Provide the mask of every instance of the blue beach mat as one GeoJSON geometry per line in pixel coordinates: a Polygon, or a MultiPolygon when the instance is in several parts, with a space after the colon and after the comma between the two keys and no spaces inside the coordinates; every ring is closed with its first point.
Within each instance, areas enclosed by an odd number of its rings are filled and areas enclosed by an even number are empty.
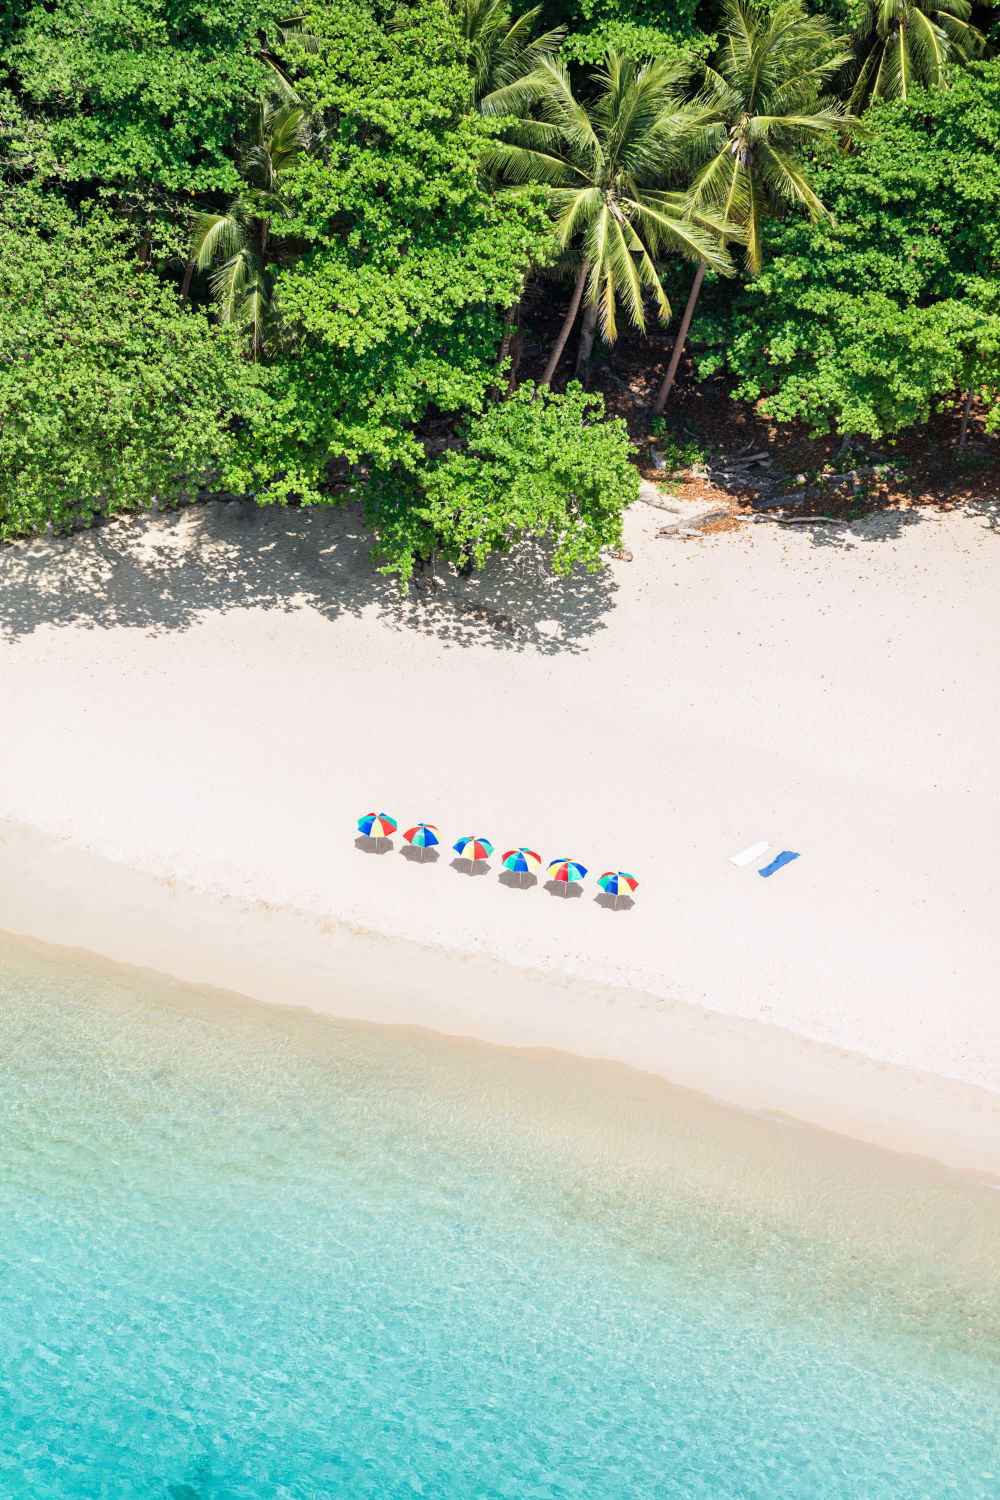
{"type": "Polygon", "coordinates": [[[758,875],[767,878],[789,863],[801,856],[796,852],[785,850],[778,854],[770,863],[759,870],[758,875]]]}

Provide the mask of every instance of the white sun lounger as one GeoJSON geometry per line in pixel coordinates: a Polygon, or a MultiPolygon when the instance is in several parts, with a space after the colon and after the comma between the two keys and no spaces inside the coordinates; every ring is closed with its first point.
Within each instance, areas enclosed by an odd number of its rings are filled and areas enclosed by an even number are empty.
{"type": "Polygon", "coordinates": [[[761,841],[729,857],[731,863],[738,867],[742,867],[760,858],[771,846],[769,842],[761,841]]]}

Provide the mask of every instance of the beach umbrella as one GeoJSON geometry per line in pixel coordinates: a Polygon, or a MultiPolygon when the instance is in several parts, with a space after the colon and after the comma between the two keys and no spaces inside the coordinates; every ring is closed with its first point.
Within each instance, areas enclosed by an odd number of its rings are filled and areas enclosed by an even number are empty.
{"type": "Polygon", "coordinates": [[[547,867],[547,872],[554,881],[564,883],[564,895],[568,890],[569,882],[581,882],[587,876],[587,868],[576,862],[564,859],[551,862],[547,867]]]}
{"type": "Polygon", "coordinates": [[[540,867],[541,862],[540,855],[525,847],[519,848],[507,851],[502,857],[502,863],[507,869],[519,874],[519,884],[523,884],[523,874],[532,872],[540,867]]]}
{"type": "Polygon", "coordinates": [[[631,894],[637,888],[638,882],[635,877],[626,872],[618,871],[609,871],[599,876],[598,883],[607,894],[612,894],[615,898],[615,907],[617,907],[617,900],[620,893],[631,894]]]}
{"type": "Polygon", "coordinates": [[[423,850],[428,847],[432,847],[439,844],[438,830],[435,825],[419,823],[413,827],[405,831],[403,835],[407,842],[421,850],[421,863],[423,858],[423,850]]]}
{"type": "Polygon", "coordinates": [[[494,847],[490,841],[483,837],[463,836],[452,846],[460,858],[468,859],[473,865],[480,860],[488,860],[494,852],[494,847]]]}
{"type": "Polygon", "coordinates": [[[389,837],[397,828],[396,821],[384,813],[369,813],[359,818],[357,826],[360,832],[366,836],[375,839],[377,848],[381,837],[389,837]]]}

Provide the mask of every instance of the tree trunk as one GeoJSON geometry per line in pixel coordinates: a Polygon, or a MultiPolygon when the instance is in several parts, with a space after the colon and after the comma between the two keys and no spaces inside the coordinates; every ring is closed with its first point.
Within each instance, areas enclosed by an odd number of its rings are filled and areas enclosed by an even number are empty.
{"type": "MultiPolygon", "coordinates": [[[[507,309],[504,319],[504,330],[501,343],[496,362],[496,369],[500,368],[511,353],[518,329],[518,316],[521,302],[517,302],[507,309]]],[[[495,385],[489,388],[488,397],[492,402],[500,399],[502,394],[500,387],[495,385]]],[[[511,369],[508,380],[508,385],[513,374],[514,362],[512,358],[511,369]]]]}
{"type": "Polygon", "coordinates": [[[699,262],[678,333],[675,340],[669,366],[650,414],[655,417],[662,414],[674,381],[702,283],[707,263],[703,260],[699,262]]]}
{"type": "Polygon", "coordinates": [[[499,366],[508,356],[517,321],[520,305],[519,300],[507,310],[504,320],[504,331],[497,361],[499,366]]]}
{"type": "Polygon", "coordinates": [[[505,398],[509,398],[517,387],[517,375],[523,348],[523,340],[520,326],[514,330],[510,353],[511,362],[505,398]]]}
{"type": "Polygon", "coordinates": [[[580,379],[584,367],[590,359],[593,350],[594,336],[597,321],[598,307],[596,301],[587,305],[584,315],[581,331],[574,374],[574,378],[580,379]]]}
{"type": "Polygon", "coordinates": [[[190,285],[195,265],[194,259],[189,259],[187,262],[180,290],[180,300],[182,308],[186,306],[188,300],[190,285]]]}
{"type": "Polygon", "coordinates": [[[547,387],[550,383],[567,341],[578,311],[588,271],[587,261],[583,260],[567,313],[540,383],[540,387],[547,387]]]}
{"type": "Polygon", "coordinates": [[[973,398],[973,390],[971,386],[966,395],[963,410],[960,433],[957,446],[957,455],[961,458],[964,454],[971,411],[971,406],[973,398]]]}

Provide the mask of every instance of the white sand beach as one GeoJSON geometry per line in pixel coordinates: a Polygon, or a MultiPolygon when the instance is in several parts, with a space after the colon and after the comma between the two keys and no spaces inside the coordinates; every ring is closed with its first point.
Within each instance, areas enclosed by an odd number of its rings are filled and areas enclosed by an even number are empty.
{"type": "MultiPolygon", "coordinates": [[[[98,936],[85,941],[79,914],[101,907],[98,865],[76,918],[44,891],[59,884],[50,853],[29,859],[23,826],[171,885],[226,898],[260,936],[279,911],[295,910],[336,948],[339,935],[380,934],[551,975],[567,995],[532,1013],[534,989],[510,985],[506,1032],[480,1006],[477,983],[453,1005],[449,1030],[612,1057],[671,1075],[671,1048],[649,999],[708,1010],[707,1027],[733,1019],[1000,1096],[1000,986],[997,981],[1000,550],[996,511],[899,512],[847,527],[755,527],[692,539],[656,539],[657,512],[637,504],[626,522],[633,562],[614,561],[603,575],[548,579],[533,548],[464,583],[450,575],[420,601],[370,571],[366,537],[354,512],[298,512],[216,502],[175,514],[116,522],[69,540],[40,539],[0,551],[0,817],[13,821],[1,847],[0,928],[254,992],[210,965],[140,950],[118,892],[98,936]],[[450,843],[468,832],[584,862],[592,874],[571,898],[453,869],[450,843]],[[356,847],[356,817],[372,809],[441,825],[442,856],[433,863],[356,847]],[[633,871],[641,882],[633,908],[613,911],[597,901],[594,877],[611,866],[633,871]],[[802,857],[767,881],[727,857],[760,839],[802,857]]],[[[401,1020],[446,1026],[423,989],[401,1020]]],[[[756,1051],[748,1041],[738,1065],[754,1076],[756,1051]]],[[[997,1132],[997,1112],[984,1105],[984,1129],[997,1132]]]]}

